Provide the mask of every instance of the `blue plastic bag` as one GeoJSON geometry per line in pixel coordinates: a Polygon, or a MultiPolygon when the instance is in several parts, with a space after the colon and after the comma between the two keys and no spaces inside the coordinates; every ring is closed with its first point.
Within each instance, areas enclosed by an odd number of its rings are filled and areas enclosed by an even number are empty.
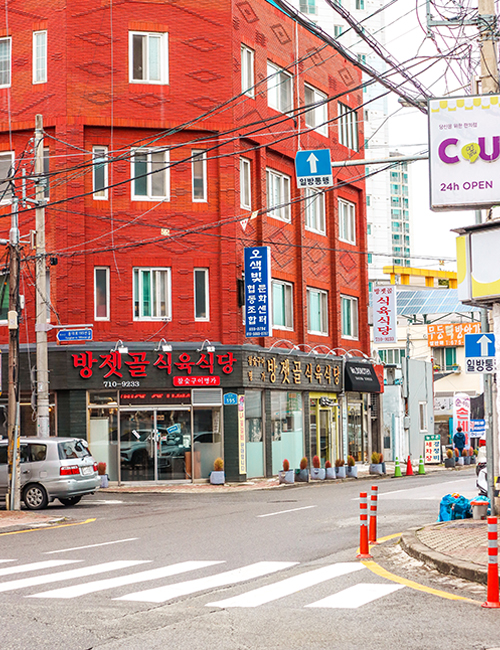
{"type": "Polygon", "coordinates": [[[470,501],[461,495],[455,493],[446,495],[443,497],[440,503],[438,522],[447,521],[469,518],[472,516],[470,501]]]}

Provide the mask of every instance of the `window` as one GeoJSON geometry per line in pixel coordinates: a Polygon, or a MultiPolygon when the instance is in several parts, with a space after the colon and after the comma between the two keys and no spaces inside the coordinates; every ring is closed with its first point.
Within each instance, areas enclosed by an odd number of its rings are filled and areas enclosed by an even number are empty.
{"type": "Polygon", "coordinates": [[[378,350],[378,354],[381,361],[385,364],[395,364],[400,365],[405,357],[405,350],[401,348],[402,349],[382,349],[378,350]]]}
{"type": "Polygon", "coordinates": [[[243,44],[241,47],[241,92],[245,93],[249,96],[254,97],[255,93],[254,88],[255,83],[254,78],[254,51],[243,44]]]}
{"type": "Polygon", "coordinates": [[[268,83],[268,105],[272,108],[285,113],[292,109],[292,98],[293,84],[291,75],[272,63],[268,62],[267,67],[268,83]]]}
{"type": "Polygon", "coordinates": [[[427,432],[428,428],[427,423],[427,402],[421,401],[423,402],[419,402],[419,428],[420,432],[427,432]]]}
{"type": "Polygon", "coordinates": [[[242,208],[246,209],[251,210],[251,164],[250,160],[240,157],[240,204],[242,208]]]}
{"type": "Polygon", "coordinates": [[[268,214],[272,217],[288,222],[291,220],[290,205],[290,177],[269,169],[266,172],[267,202],[268,214]]]}
{"type": "Polygon", "coordinates": [[[209,321],[209,284],[208,280],[209,276],[208,269],[194,269],[194,296],[195,316],[195,320],[209,321]]]}
{"type": "Polygon", "coordinates": [[[449,371],[453,370],[457,368],[456,353],[456,347],[441,347],[434,349],[434,365],[437,370],[442,371],[449,371]]]}
{"type": "Polygon", "coordinates": [[[293,329],[293,289],[292,284],[276,280],[272,280],[272,295],[273,317],[273,327],[284,329],[293,329]]]}
{"type": "Polygon", "coordinates": [[[343,26],[339,25],[334,25],[334,37],[336,38],[340,37],[343,31],[343,26]]]}
{"type": "Polygon", "coordinates": [[[366,64],[366,60],[367,60],[366,54],[358,54],[357,57],[359,62],[366,64]]]}
{"type": "Polygon", "coordinates": [[[316,14],[317,12],[316,0],[300,0],[300,11],[307,14],[316,14]]]}
{"type": "Polygon", "coordinates": [[[108,151],[107,147],[101,146],[93,146],[93,199],[104,200],[108,199],[108,168],[107,157],[108,151]]]}
{"type": "Polygon", "coordinates": [[[341,333],[343,337],[357,339],[358,337],[358,299],[353,297],[341,296],[341,333]]]}
{"type": "Polygon", "coordinates": [[[109,320],[110,316],[109,309],[109,292],[110,272],[109,267],[94,267],[94,320],[109,320]]]}
{"type": "Polygon", "coordinates": [[[339,143],[354,151],[358,151],[357,113],[347,106],[339,102],[338,105],[338,135],[339,143]]]}
{"type": "Polygon", "coordinates": [[[372,234],[372,224],[367,224],[367,234],[370,235],[372,234]]]}
{"type": "Polygon", "coordinates": [[[47,82],[47,31],[38,31],[33,33],[33,84],[43,83],[47,82]]]}
{"type": "Polygon", "coordinates": [[[6,38],[0,38],[0,87],[6,87],[10,86],[11,82],[11,38],[10,37],[6,38]]]}
{"type": "Polygon", "coordinates": [[[359,10],[364,10],[364,0],[356,0],[356,9],[359,10]]]}
{"type": "Polygon", "coordinates": [[[355,217],[355,205],[341,199],[338,199],[339,236],[339,239],[348,243],[355,244],[356,240],[355,217]]]}
{"type": "Polygon", "coordinates": [[[367,256],[367,260],[368,264],[372,264],[373,260],[373,256],[372,253],[368,253],[367,256]]]}
{"type": "Polygon", "coordinates": [[[129,74],[130,82],[140,83],[161,84],[168,84],[168,33],[155,33],[129,32],[129,74]]]}
{"type": "Polygon", "coordinates": [[[401,201],[400,197],[396,197],[392,196],[391,199],[391,206],[401,206],[401,201]]]}
{"type": "Polygon", "coordinates": [[[323,234],[325,234],[325,199],[324,192],[319,191],[308,187],[305,191],[305,204],[306,228],[313,231],[323,234]]]}
{"type": "Polygon", "coordinates": [[[10,183],[6,180],[14,174],[14,152],[4,152],[0,154],[0,205],[12,202],[11,201],[11,192],[10,183]]]}
{"type": "Polygon", "coordinates": [[[166,167],[169,160],[169,152],[160,150],[137,149],[132,152],[132,199],[139,200],[144,200],[169,199],[169,173],[166,167]]]}
{"type": "Polygon", "coordinates": [[[367,207],[370,207],[371,201],[371,197],[370,195],[366,195],[366,203],[367,207]]]}
{"type": "Polygon", "coordinates": [[[328,296],[327,292],[316,289],[307,288],[307,295],[308,319],[308,332],[313,333],[327,335],[328,333],[328,296]]]}
{"type": "Polygon", "coordinates": [[[313,128],[319,133],[328,137],[328,113],[326,101],[327,99],[327,95],[310,86],[305,85],[305,105],[313,107],[305,113],[305,121],[307,126],[313,128]]]}
{"type": "Polygon", "coordinates": [[[192,200],[195,202],[207,202],[207,156],[206,151],[200,151],[192,150],[192,200]]]}
{"type": "Polygon", "coordinates": [[[133,290],[134,312],[134,319],[140,319],[145,320],[156,319],[171,320],[171,268],[135,268],[133,271],[133,290]]]}

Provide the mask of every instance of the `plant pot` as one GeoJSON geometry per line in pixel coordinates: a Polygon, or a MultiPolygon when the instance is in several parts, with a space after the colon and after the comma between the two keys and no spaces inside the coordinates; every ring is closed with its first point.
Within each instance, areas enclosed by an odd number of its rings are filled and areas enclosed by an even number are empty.
{"type": "Polygon", "coordinates": [[[295,481],[298,482],[309,482],[309,471],[306,469],[302,470],[300,469],[296,469],[295,472],[295,481]]]}
{"type": "Polygon", "coordinates": [[[470,463],[471,465],[475,465],[476,463],[476,456],[474,455],[472,456],[470,456],[470,463]]]}
{"type": "Polygon", "coordinates": [[[106,474],[102,475],[100,475],[101,484],[101,488],[106,488],[109,486],[109,482],[108,475],[106,474]]]}
{"type": "Polygon", "coordinates": [[[444,460],[445,467],[448,468],[454,468],[455,466],[455,458],[450,458],[446,457],[444,460]]]}
{"type": "Polygon", "coordinates": [[[332,480],[336,478],[336,476],[335,467],[330,467],[325,469],[326,479],[328,480],[332,480]]]}
{"type": "Polygon", "coordinates": [[[463,466],[464,464],[464,458],[462,457],[458,457],[456,460],[456,465],[463,466]]]}
{"type": "Polygon", "coordinates": [[[279,482],[281,484],[294,484],[294,472],[293,470],[289,470],[285,471],[283,470],[278,472],[279,482]]]}
{"type": "Polygon", "coordinates": [[[310,473],[311,471],[311,480],[324,480],[326,475],[325,469],[323,468],[311,468],[310,473]]]}
{"type": "Polygon", "coordinates": [[[358,476],[358,467],[354,465],[355,466],[347,466],[347,477],[356,478],[357,480],[358,476]]]}
{"type": "Polygon", "coordinates": [[[377,464],[370,464],[369,467],[369,474],[379,475],[383,475],[383,465],[379,463],[377,464]]]}
{"type": "Polygon", "coordinates": [[[385,474],[386,474],[386,469],[385,462],[383,462],[382,464],[381,462],[382,469],[382,473],[385,474]]]}
{"type": "Polygon", "coordinates": [[[223,485],[225,482],[225,473],[222,469],[222,471],[212,471],[210,474],[210,483],[214,485],[223,485]]]}
{"type": "Polygon", "coordinates": [[[470,458],[468,455],[467,457],[463,457],[464,465],[470,465],[470,458]]]}
{"type": "Polygon", "coordinates": [[[339,479],[343,479],[346,478],[346,467],[344,466],[340,466],[342,467],[336,467],[335,469],[336,473],[336,477],[339,479]]]}

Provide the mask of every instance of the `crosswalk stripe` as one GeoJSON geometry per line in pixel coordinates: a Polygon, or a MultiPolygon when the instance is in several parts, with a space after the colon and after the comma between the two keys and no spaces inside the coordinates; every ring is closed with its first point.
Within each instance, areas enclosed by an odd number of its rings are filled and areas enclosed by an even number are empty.
{"type": "Polygon", "coordinates": [[[311,604],[305,607],[318,608],[353,609],[358,608],[366,604],[403,588],[405,585],[360,583],[351,587],[311,604]]]}
{"type": "Polygon", "coordinates": [[[15,561],[16,560],[10,559],[0,559],[0,563],[6,563],[15,561]]]}
{"type": "MultiPolygon", "coordinates": [[[[126,568],[147,562],[148,561],[113,561],[97,565],[55,573],[9,581],[10,582],[0,583],[0,592],[12,591],[12,590],[31,587],[60,581],[89,576],[108,571],[117,570],[126,568]]],[[[61,561],[66,563],[71,561],[61,561]]]]}
{"type": "Polygon", "coordinates": [[[139,602],[155,602],[160,603],[178,597],[227,585],[230,585],[245,581],[288,568],[297,564],[296,562],[258,562],[251,565],[216,575],[152,589],[133,593],[114,599],[139,602]]]}
{"type": "Polygon", "coordinates": [[[52,568],[73,563],[80,562],[80,560],[47,560],[23,565],[11,566],[0,569],[0,577],[16,573],[29,572],[52,568]]]}
{"type": "Polygon", "coordinates": [[[140,572],[130,575],[101,580],[48,591],[29,596],[31,598],[56,598],[69,599],[95,592],[131,584],[173,576],[178,574],[203,568],[214,565],[223,563],[223,561],[187,561],[172,565],[140,572]]]}
{"type": "Polygon", "coordinates": [[[334,578],[354,572],[366,568],[361,563],[339,563],[320,568],[288,578],[279,582],[261,587],[240,595],[224,600],[209,603],[205,606],[214,606],[222,608],[239,607],[255,607],[284,597],[334,578]]]}

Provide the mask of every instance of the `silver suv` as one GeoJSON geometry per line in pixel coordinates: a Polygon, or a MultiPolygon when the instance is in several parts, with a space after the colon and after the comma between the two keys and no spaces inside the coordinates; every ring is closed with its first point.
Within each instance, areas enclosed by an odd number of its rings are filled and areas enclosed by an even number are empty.
{"type": "MultiPolygon", "coordinates": [[[[65,506],[71,506],[77,504],[85,494],[91,494],[100,488],[100,477],[97,472],[97,464],[91,455],[86,441],[74,438],[50,437],[52,438],[22,437],[20,442],[21,494],[26,508],[33,510],[43,509],[56,498],[65,506]]],[[[0,439],[0,498],[5,498],[8,488],[7,439],[0,439]]]]}

